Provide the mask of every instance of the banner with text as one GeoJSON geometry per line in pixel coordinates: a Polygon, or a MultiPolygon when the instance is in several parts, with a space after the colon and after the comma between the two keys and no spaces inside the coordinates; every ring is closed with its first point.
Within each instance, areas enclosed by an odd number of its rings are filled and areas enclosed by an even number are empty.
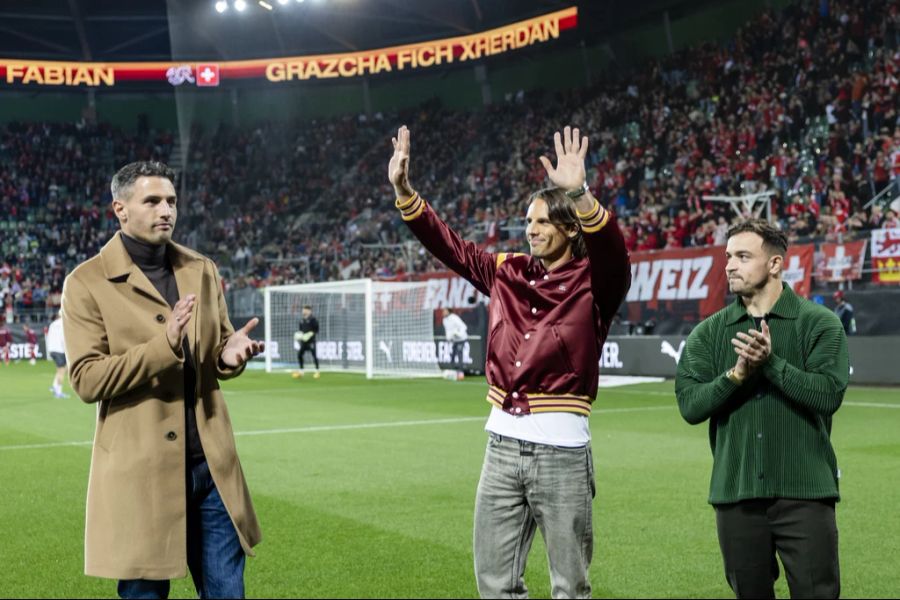
{"type": "MultiPolygon", "coordinates": [[[[725,270],[726,260],[724,246],[688,248],[631,253],[632,284],[626,297],[623,317],[634,322],[665,318],[697,322],[724,307],[728,291],[725,270]]],[[[418,274],[413,278],[427,281],[429,286],[424,298],[425,308],[435,309],[448,308],[465,310],[488,304],[490,299],[476,290],[468,281],[452,272],[418,274]]],[[[807,298],[810,294],[813,269],[814,244],[807,244],[790,247],[785,261],[783,278],[797,294],[807,298]]]]}
{"type": "Polygon", "coordinates": [[[9,360],[15,361],[20,360],[43,359],[47,358],[44,340],[46,332],[44,327],[35,325],[28,327],[20,323],[0,324],[0,360],[5,360],[3,347],[5,346],[9,360]]]}
{"type": "Polygon", "coordinates": [[[632,284],[626,297],[625,318],[633,322],[644,322],[648,320],[674,319],[696,322],[712,314],[723,307],[727,290],[727,282],[725,274],[725,255],[723,247],[701,247],[631,253],[632,284]]]}
{"type": "MultiPolygon", "coordinates": [[[[610,336],[604,345],[600,363],[601,381],[605,375],[657,376],[674,378],[686,344],[687,336],[610,336]]],[[[900,371],[896,367],[895,350],[900,340],[898,336],[861,337],[849,336],[848,343],[851,362],[850,381],[854,384],[900,384],[900,371]]]]}
{"type": "Polygon", "coordinates": [[[113,87],[125,82],[155,82],[177,86],[215,87],[236,80],[263,80],[273,83],[311,80],[348,78],[436,67],[478,60],[558,39],[561,32],[577,26],[577,7],[572,7],[475,34],[350,53],[273,58],[218,62],[134,62],[100,63],[45,61],[0,58],[0,85],[72,87],[113,87]]]}

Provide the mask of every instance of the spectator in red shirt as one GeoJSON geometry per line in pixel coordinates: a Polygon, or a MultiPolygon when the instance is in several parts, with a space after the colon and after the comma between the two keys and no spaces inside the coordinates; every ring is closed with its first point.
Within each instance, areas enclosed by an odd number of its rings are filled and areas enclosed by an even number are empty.
{"type": "Polygon", "coordinates": [[[831,192],[831,201],[832,213],[839,223],[844,223],[849,218],[850,212],[850,202],[842,191],[831,192]]]}
{"type": "Polygon", "coordinates": [[[891,229],[900,228],[900,218],[898,218],[897,213],[893,210],[888,210],[887,215],[882,224],[882,228],[887,229],[891,229]]]}

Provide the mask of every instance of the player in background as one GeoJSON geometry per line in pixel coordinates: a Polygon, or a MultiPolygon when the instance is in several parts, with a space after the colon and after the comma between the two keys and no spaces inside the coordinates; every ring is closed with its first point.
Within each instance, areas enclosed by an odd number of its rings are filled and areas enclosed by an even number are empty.
{"type": "Polygon", "coordinates": [[[62,320],[58,311],[47,329],[46,336],[46,349],[49,359],[55,363],[56,369],[50,390],[56,398],[67,398],[68,394],[63,393],[62,386],[66,376],[67,366],[65,352],[65,344],[62,320]]]}
{"type": "Polygon", "coordinates": [[[320,377],[319,366],[316,350],[316,337],[319,330],[319,323],[315,316],[313,316],[313,310],[311,305],[304,305],[302,309],[302,317],[298,326],[298,330],[295,334],[294,340],[299,343],[298,357],[299,370],[293,374],[293,378],[299,378],[304,376],[304,356],[308,351],[312,356],[315,367],[314,378],[318,379],[320,377]]]}

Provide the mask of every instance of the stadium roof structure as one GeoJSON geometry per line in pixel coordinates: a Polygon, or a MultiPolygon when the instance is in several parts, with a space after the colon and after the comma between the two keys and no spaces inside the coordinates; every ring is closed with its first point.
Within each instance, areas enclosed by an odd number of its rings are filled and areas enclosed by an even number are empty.
{"type": "Polygon", "coordinates": [[[683,10],[711,3],[707,0],[646,0],[639,2],[608,0],[367,0],[249,0],[241,13],[234,9],[234,0],[224,0],[229,8],[222,13],[217,12],[214,0],[158,0],[146,1],[96,0],[4,0],[0,5],[0,58],[103,62],[179,60],[228,60],[354,51],[470,34],[575,5],[579,8],[579,34],[573,40],[592,39],[637,23],[660,18],[666,10],[674,18],[683,10]]]}

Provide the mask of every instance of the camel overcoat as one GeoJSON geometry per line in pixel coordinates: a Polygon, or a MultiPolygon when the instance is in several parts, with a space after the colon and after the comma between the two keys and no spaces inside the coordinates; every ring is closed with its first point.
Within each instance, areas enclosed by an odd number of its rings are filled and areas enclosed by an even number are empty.
{"type": "MultiPolygon", "coordinates": [[[[98,404],[87,495],[85,537],[85,574],[116,579],[170,579],[187,576],[186,539],[186,447],[183,357],[173,352],[166,338],[166,325],[172,309],[130,257],[118,232],[97,255],[81,264],[65,279],[61,309],[71,385],[83,402],[98,404]]],[[[226,369],[218,360],[227,338],[233,334],[217,269],[210,259],[172,242],[168,248],[180,297],[196,293],[193,315],[187,327],[187,336],[196,371],[196,423],[212,477],[248,556],[262,537],[236,450],[231,422],[218,381],[239,375],[243,369],[226,369]]]]}

